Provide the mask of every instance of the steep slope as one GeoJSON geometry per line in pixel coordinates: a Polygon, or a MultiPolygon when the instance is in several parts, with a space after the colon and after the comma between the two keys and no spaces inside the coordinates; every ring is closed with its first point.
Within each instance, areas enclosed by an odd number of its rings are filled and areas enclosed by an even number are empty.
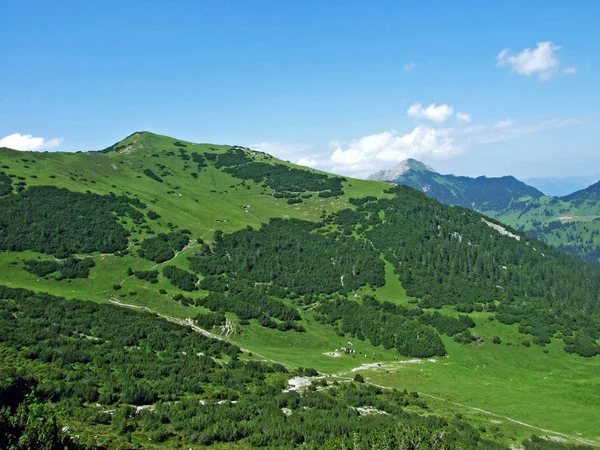
{"type": "Polygon", "coordinates": [[[383,170],[371,175],[366,179],[378,181],[389,181],[398,180],[401,176],[410,171],[421,172],[427,171],[434,172],[433,168],[421,162],[411,158],[401,162],[394,168],[390,170],[383,170]]]}
{"type": "Polygon", "coordinates": [[[595,206],[600,200],[600,181],[586,188],[560,198],[561,200],[566,202],[570,202],[574,205],[580,206],[584,204],[587,204],[591,206],[595,206]]]}
{"type": "MultiPolygon", "coordinates": [[[[600,400],[593,386],[597,381],[600,271],[475,212],[441,204],[412,189],[374,181],[348,179],[298,167],[244,147],[195,144],[140,131],[101,152],[65,153],[35,153],[0,150],[0,280],[1,285],[10,286],[0,297],[17,303],[5,305],[3,320],[21,319],[11,313],[23,307],[19,302],[37,292],[151,310],[178,322],[190,323],[260,356],[295,367],[308,366],[347,378],[350,370],[360,371],[368,382],[383,376],[385,385],[418,390],[428,383],[418,373],[427,372],[430,394],[518,418],[529,417],[535,426],[594,439],[598,414],[586,405],[583,419],[580,405],[600,400]],[[504,399],[511,386],[507,372],[517,374],[533,387],[527,394],[504,399]],[[472,383],[470,366],[490,367],[481,373],[482,383],[472,383]],[[561,414],[538,407],[546,404],[549,390],[561,414]],[[552,370],[556,375],[543,383],[537,375],[552,370]],[[579,380],[589,380],[589,384],[573,383],[575,369],[579,380]],[[377,363],[387,367],[385,375],[377,373],[377,363]],[[409,362],[415,357],[438,360],[409,362]],[[33,292],[12,291],[23,287],[33,292]]],[[[148,337],[135,335],[126,347],[146,349],[148,337]]],[[[27,353],[42,364],[55,357],[41,352],[27,353]]],[[[531,430],[506,428],[513,438],[528,436],[531,430]]],[[[469,419],[485,428],[490,419],[474,416],[469,419]]],[[[97,337],[92,327],[80,335],[97,337]]],[[[165,400],[166,392],[157,390],[156,397],[165,400]]],[[[18,340],[14,340],[13,351],[21,352],[18,340]]]]}
{"type": "Polygon", "coordinates": [[[421,163],[401,164],[402,167],[409,167],[397,177],[387,176],[388,172],[383,171],[378,173],[378,178],[392,183],[411,186],[444,203],[470,208],[497,219],[547,243],[557,247],[593,264],[600,265],[600,183],[561,198],[546,196],[536,189],[510,176],[495,178],[478,177],[474,178],[440,174],[427,169],[423,170],[421,163]]]}

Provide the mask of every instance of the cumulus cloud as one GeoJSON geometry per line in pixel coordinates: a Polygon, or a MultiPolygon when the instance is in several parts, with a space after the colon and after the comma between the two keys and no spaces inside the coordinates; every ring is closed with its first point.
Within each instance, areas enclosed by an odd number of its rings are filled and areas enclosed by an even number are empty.
{"type": "Polygon", "coordinates": [[[427,156],[447,157],[461,152],[462,150],[453,139],[451,135],[451,129],[435,129],[423,126],[418,126],[412,132],[402,135],[393,130],[367,136],[354,140],[343,146],[338,142],[333,142],[330,146],[333,150],[331,161],[335,169],[356,172],[365,172],[370,170],[381,163],[398,162],[411,157],[417,158],[427,156]]]}
{"type": "MultiPolygon", "coordinates": [[[[535,49],[527,48],[518,53],[513,55],[509,49],[502,50],[496,57],[497,65],[510,67],[512,72],[526,76],[537,76],[539,80],[544,81],[548,80],[560,74],[560,61],[556,54],[561,47],[557,46],[551,41],[538,42],[535,49]]],[[[567,75],[576,73],[578,71],[573,67],[569,67],[562,72],[567,75]]]]}
{"type": "Polygon", "coordinates": [[[309,156],[305,156],[307,157],[301,157],[297,162],[298,166],[299,165],[315,168],[317,166],[318,162],[316,159],[309,156]]]}
{"type": "Polygon", "coordinates": [[[471,122],[471,115],[467,113],[459,112],[457,112],[456,117],[458,120],[463,122],[467,123],[471,122]]]}
{"type": "Polygon", "coordinates": [[[404,65],[404,70],[407,71],[411,71],[415,69],[416,67],[416,63],[412,62],[411,62],[404,65]]]}
{"type": "Polygon", "coordinates": [[[25,135],[18,133],[16,133],[0,139],[0,147],[5,147],[17,150],[26,151],[37,151],[44,150],[56,147],[60,145],[63,139],[61,138],[45,139],[41,137],[34,137],[31,135],[25,135]]]}
{"type": "Polygon", "coordinates": [[[411,105],[407,111],[408,115],[415,118],[423,118],[438,123],[442,123],[452,116],[455,110],[450,106],[443,104],[438,106],[434,103],[424,108],[420,103],[416,103],[411,105]]]}
{"type": "Polygon", "coordinates": [[[391,164],[410,158],[421,159],[442,159],[451,158],[474,147],[517,139],[540,131],[584,123],[577,119],[553,119],[535,123],[518,123],[507,119],[489,125],[483,124],[452,128],[434,128],[423,126],[418,126],[408,133],[402,135],[393,130],[367,136],[351,141],[345,145],[336,141],[330,144],[331,155],[329,163],[332,170],[359,178],[364,177],[382,168],[389,168],[391,164]]]}

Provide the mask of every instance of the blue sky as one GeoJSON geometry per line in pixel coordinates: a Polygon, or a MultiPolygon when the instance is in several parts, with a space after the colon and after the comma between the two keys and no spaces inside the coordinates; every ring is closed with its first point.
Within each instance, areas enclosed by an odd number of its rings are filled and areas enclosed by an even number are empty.
{"type": "Polygon", "coordinates": [[[473,175],[557,176],[595,173],[600,165],[600,82],[600,2],[518,1],[407,2],[387,1],[213,1],[168,0],[82,2],[10,1],[3,2],[0,30],[0,142],[23,148],[71,151],[104,148],[136,130],[147,130],[188,140],[249,146],[326,170],[361,176],[410,156],[424,161],[442,172],[473,175]]]}

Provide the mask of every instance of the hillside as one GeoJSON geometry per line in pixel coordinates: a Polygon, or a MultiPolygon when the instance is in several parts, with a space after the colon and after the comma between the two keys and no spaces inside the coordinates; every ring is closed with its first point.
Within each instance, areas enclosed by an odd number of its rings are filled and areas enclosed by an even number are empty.
{"type": "MultiPolygon", "coordinates": [[[[300,167],[244,147],[193,143],[139,131],[100,152],[37,153],[0,149],[0,286],[0,359],[18,373],[2,374],[0,395],[18,387],[24,398],[33,385],[50,409],[88,444],[114,446],[127,442],[150,447],[220,443],[271,447],[307,444],[326,449],[352,444],[343,439],[356,432],[364,447],[411,432],[421,440],[444,434],[448,448],[492,448],[518,444],[535,433],[581,444],[600,445],[597,432],[600,307],[600,270],[470,209],[445,205],[409,187],[345,178],[300,167]],[[412,424],[401,432],[394,427],[399,421],[412,424]],[[322,423],[331,423],[331,430],[323,431],[322,423]]],[[[544,200],[515,180],[499,179],[503,186],[516,186],[524,196],[544,200]]],[[[485,204],[513,204],[505,193],[485,204]]],[[[436,175],[423,167],[424,178],[436,175]]]]}
{"type": "Polygon", "coordinates": [[[525,232],[529,235],[570,253],[593,264],[600,265],[600,206],[599,183],[563,197],[550,197],[511,176],[495,178],[479,177],[475,178],[441,174],[425,168],[419,161],[410,160],[410,164],[399,163],[405,170],[398,171],[380,172],[373,175],[376,179],[413,187],[444,203],[466,207],[475,210],[525,232]],[[397,172],[401,175],[393,176],[397,172]]]}

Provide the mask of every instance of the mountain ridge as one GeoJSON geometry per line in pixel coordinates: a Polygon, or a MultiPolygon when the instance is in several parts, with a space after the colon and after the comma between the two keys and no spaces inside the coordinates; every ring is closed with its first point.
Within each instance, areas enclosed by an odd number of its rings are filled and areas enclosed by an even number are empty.
{"type": "Polygon", "coordinates": [[[410,170],[417,171],[429,171],[434,172],[435,170],[431,167],[415,159],[410,158],[405,160],[398,163],[393,169],[389,170],[382,170],[371,175],[367,178],[368,180],[383,181],[395,180],[410,170]]]}
{"type": "MultiPolygon", "coordinates": [[[[262,355],[294,371],[310,365],[314,371],[277,375],[279,382],[252,385],[259,393],[267,391],[285,403],[268,403],[268,411],[283,421],[281,405],[293,412],[287,422],[305,417],[292,398],[315,401],[335,387],[329,377],[344,385],[358,373],[355,383],[413,390],[518,418],[527,413],[536,427],[593,438],[599,418],[592,407],[582,420],[579,399],[598,395],[571,380],[594,380],[600,348],[593,333],[599,305],[594,297],[597,269],[493,219],[460,207],[449,207],[409,187],[355,179],[310,170],[243,147],[194,143],[141,131],[113,144],[108,152],[62,153],[0,152],[0,262],[0,292],[0,303],[9,311],[30,311],[26,314],[1,314],[6,326],[28,337],[26,317],[40,318],[39,305],[50,301],[62,316],[70,303],[46,298],[43,293],[72,298],[113,305],[106,313],[118,318],[118,304],[148,310],[200,328],[246,350],[238,360],[201,358],[211,383],[201,385],[205,392],[190,392],[190,403],[232,401],[228,411],[235,413],[247,397],[240,385],[245,364],[258,370],[262,355]],[[506,402],[514,370],[531,380],[552,369],[556,375],[506,402]],[[307,388],[299,394],[284,392],[294,377],[308,377],[307,388]],[[549,399],[560,406],[560,417],[535,408],[549,399]],[[219,383],[230,384],[218,393],[212,393],[219,383]],[[231,378],[216,374],[231,369],[231,378]]],[[[150,405],[156,397],[169,405],[187,402],[155,382],[150,378],[112,391],[104,377],[86,386],[86,395],[108,408],[150,405]]],[[[60,352],[46,349],[21,350],[12,334],[10,347],[43,374],[43,359],[64,358],[60,352]]],[[[461,407],[428,405],[428,413],[440,414],[452,422],[458,409],[477,427],[489,428],[489,420],[461,407]]],[[[56,341],[62,346],[82,339],[81,349],[115,331],[98,334],[79,320],[78,331],[56,341]]],[[[134,359],[136,346],[162,352],[160,343],[150,343],[129,326],[124,345],[134,359]]],[[[149,411],[128,418],[137,440],[153,447],[138,421],[154,418],[149,411]]],[[[529,437],[531,430],[495,424],[510,436],[529,437]]],[[[199,351],[174,347],[174,356],[183,363],[199,351]]],[[[185,443],[193,431],[165,427],[185,443]]],[[[394,414],[384,401],[366,405],[394,414]]],[[[242,433],[232,438],[242,446],[249,443],[242,433]]],[[[89,420],[85,429],[96,435],[97,425],[89,420]]],[[[47,323],[48,332],[55,332],[54,318],[47,323]]],[[[226,437],[216,433],[208,437],[218,442],[226,437]]],[[[364,401],[351,406],[366,408],[364,401]]]]}
{"type": "Polygon", "coordinates": [[[394,179],[387,178],[386,182],[411,186],[447,204],[463,206],[486,214],[596,265],[600,265],[600,196],[600,182],[562,197],[551,197],[509,175],[501,177],[489,178],[482,176],[476,178],[452,175],[443,175],[436,172],[413,170],[408,169],[394,179]]]}
{"type": "Polygon", "coordinates": [[[434,171],[428,166],[415,160],[407,160],[399,164],[401,170],[381,171],[367,179],[375,178],[381,181],[411,186],[444,203],[462,206],[479,211],[498,210],[504,209],[514,202],[520,202],[527,198],[534,199],[541,198],[544,194],[538,190],[518,180],[514,176],[492,177],[481,176],[476,178],[464,176],[444,175],[434,171]],[[428,169],[422,170],[423,166],[428,169]]]}

